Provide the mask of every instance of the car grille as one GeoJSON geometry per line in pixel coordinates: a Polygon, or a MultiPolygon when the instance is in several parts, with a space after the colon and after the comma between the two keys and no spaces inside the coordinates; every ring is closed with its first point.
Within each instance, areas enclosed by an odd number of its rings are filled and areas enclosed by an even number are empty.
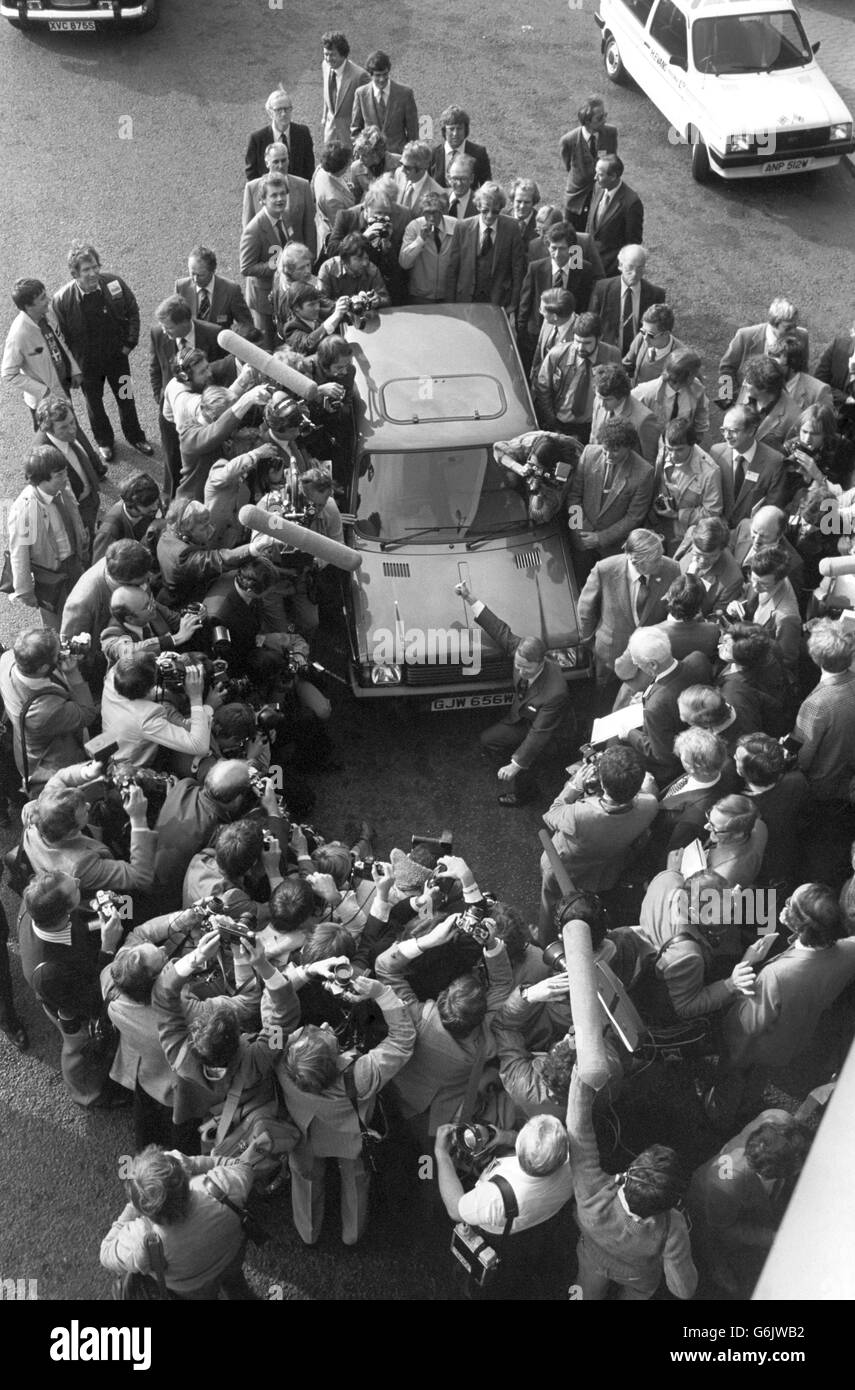
{"type": "Polygon", "coordinates": [[[542,558],[539,548],[535,547],[530,547],[515,551],[514,560],[516,568],[519,570],[537,569],[541,568],[542,558]]]}
{"type": "Polygon", "coordinates": [[[773,158],[799,150],[820,147],[827,144],[830,138],[830,126],[819,128],[803,128],[779,130],[775,134],[775,147],[774,154],[770,154],[769,158],[773,158]]]}
{"type": "Polygon", "coordinates": [[[406,562],[384,561],[382,568],[384,577],[401,578],[410,578],[410,565],[406,562]]]}
{"type": "Polygon", "coordinates": [[[471,667],[465,668],[459,663],[447,664],[404,665],[404,681],[409,686],[449,685],[486,682],[511,685],[513,677],[513,661],[505,657],[483,659],[479,675],[465,674],[467,669],[471,672],[471,667]]]}

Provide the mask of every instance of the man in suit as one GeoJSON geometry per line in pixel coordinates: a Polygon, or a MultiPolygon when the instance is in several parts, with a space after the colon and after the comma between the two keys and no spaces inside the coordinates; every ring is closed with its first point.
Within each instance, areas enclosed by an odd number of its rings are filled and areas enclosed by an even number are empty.
{"type": "Polygon", "coordinates": [[[541,198],[539,187],[533,179],[516,178],[510,188],[511,214],[518,224],[525,247],[537,237],[536,210],[541,198]]]}
{"type": "Polygon", "coordinates": [[[73,495],[67,488],[67,463],[65,455],[52,446],[39,446],[30,452],[24,470],[27,484],[8,510],[9,552],[14,598],[32,608],[40,609],[43,626],[58,629],[69,592],[83,572],[88,556],[89,540],[73,495]]]}
{"type": "Polygon", "coordinates": [[[456,283],[452,288],[455,302],[486,302],[504,307],[513,322],[517,313],[526,265],[525,250],[516,220],[501,214],[506,202],[505,194],[497,183],[485,183],[474,196],[479,216],[467,220],[458,230],[460,254],[456,283]]]}
{"type": "Polygon", "coordinates": [[[619,274],[599,281],[594,287],[591,299],[591,309],[602,317],[603,340],[618,347],[623,357],[629,352],[636,334],[640,331],[644,313],[651,305],[664,302],[667,292],[644,277],[648,254],[644,246],[631,244],[621,248],[617,260],[619,274]]]}
{"type": "Polygon", "coordinates": [[[313,144],[308,127],[291,121],[293,104],[289,95],[281,88],[277,88],[268,98],[265,108],[269,122],[250,136],[245,158],[245,172],[247,181],[263,176],[266,171],[264,156],[268,146],[273,143],[283,143],[288,147],[290,172],[297,177],[310,181],[315,167],[313,144]]]}
{"type": "Polygon", "coordinates": [[[263,204],[262,210],[246,225],[241,237],[239,256],[239,270],[246,278],[246,297],[254,325],[261,335],[262,344],[270,351],[275,347],[274,314],[271,298],[275,269],[281,249],[293,240],[308,246],[313,256],[316,249],[316,236],[313,199],[308,186],[300,188],[298,181],[281,174],[268,174],[262,181],[261,188],[263,204]]]}
{"type": "Polygon", "coordinates": [[[809,342],[807,330],[798,326],[799,310],[788,300],[780,296],[772,302],[769,308],[766,322],[747,326],[737,330],[719,364],[719,378],[718,401],[725,408],[735,400],[744,379],[745,368],[750,358],[766,354],[785,336],[794,335],[803,342],[805,354],[805,362],[809,361],[809,342]]]}
{"type": "Polygon", "coordinates": [[[680,662],[674,658],[667,633],[661,627],[639,629],[630,636],[628,651],[632,662],[650,682],[642,697],[644,720],[642,728],[629,731],[627,739],[645,757],[647,769],[654,777],[661,790],[681,774],[681,764],[674,751],[674,740],[682,725],[678,705],[679,694],[691,685],[708,683],[710,678],[710,663],[699,653],[692,653],[680,662]]]}
{"type": "Polygon", "coordinates": [[[612,555],[594,564],[578,600],[579,632],[582,642],[593,642],[598,686],[606,686],[615,680],[615,662],[624,653],[632,633],[638,627],[662,623],[666,616],[666,595],[672,582],[679,577],[679,564],[665,556],[661,540],[655,533],[640,527],[630,532],[623,547],[623,553],[612,555]]]}
{"type": "Polygon", "coordinates": [[[666,303],[655,303],[643,312],[641,326],[627,353],[623,356],[623,364],[631,379],[633,387],[658,378],[671,355],[675,352],[684,350],[686,345],[673,335],[674,312],[666,303]]]}
{"type": "Polygon", "coordinates": [[[804,567],[802,559],[798,552],[787,539],[785,534],[788,522],[787,514],[779,507],[772,505],[762,505],[755,512],[738,523],[731,537],[731,553],[745,576],[747,583],[750,578],[750,563],[758,549],[773,546],[784,552],[788,562],[788,577],[797,594],[801,591],[804,567]]]}
{"type": "Polygon", "coordinates": [[[725,443],[711,446],[711,456],[721,469],[724,518],[731,529],[751,514],[757,504],[766,503],[776,506],[783,505],[786,485],[784,456],[780,453],[757,439],[761,419],[756,410],[740,403],[726,412],[721,430],[725,443]]]}
{"type": "Polygon", "coordinates": [[[366,66],[371,81],[357,88],[354,100],[350,135],[354,137],[366,126],[377,126],[385,138],[387,152],[401,154],[405,143],[419,139],[419,125],[417,107],[412,89],[391,80],[391,61],[388,55],[378,49],[367,58],[366,66]]]}
{"type": "Polygon", "coordinates": [[[572,340],[576,318],[574,297],[569,291],[548,289],[541,294],[540,307],[540,315],[542,322],[534,350],[529,378],[531,390],[533,394],[544,359],[550,350],[572,340]]]}
{"type": "Polygon", "coordinates": [[[477,216],[477,208],[475,204],[475,191],[473,187],[475,164],[474,159],[467,155],[458,154],[445,168],[450,192],[449,207],[449,215],[460,221],[477,216]]]}
{"type": "Polygon", "coordinates": [[[311,185],[305,180],[288,173],[287,151],[283,157],[284,146],[274,145],[269,148],[271,168],[269,173],[262,178],[245,184],[242,215],[244,228],[265,208],[264,193],[269,178],[285,178],[288,193],[282,219],[288,241],[293,240],[308,247],[311,259],[315,258],[317,251],[317,234],[316,207],[311,185]]]}
{"type": "Polygon", "coordinates": [[[218,330],[233,328],[239,335],[254,341],[257,335],[242,291],[238,283],[216,274],[218,263],[216,253],[208,247],[197,245],[191,250],[188,260],[188,277],[176,279],[174,292],[185,300],[194,319],[215,325],[218,330]]]}
{"type": "Polygon", "coordinates": [[[746,405],[757,413],[759,417],[756,439],[776,451],[781,451],[786,440],[797,425],[801,409],[785,389],[785,376],[777,361],[770,356],[765,355],[749,359],[745,366],[743,383],[736,404],[746,405]]]}
{"type": "Polygon", "coordinates": [[[498,796],[499,804],[509,807],[519,806],[529,800],[536,786],[533,775],[535,765],[544,755],[563,724],[571,708],[569,692],[561,668],[546,656],[546,646],[540,637],[518,637],[473,594],[467,583],[462,582],[454,589],[470,607],[476,622],[514,662],[514,695],[506,716],[480,734],[481,749],[488,757],[511,755],[510,760],[498,769],[499,782],[509,785],[498,796]]]}
{"type": "Polygon", "coordinates": [[[520,298],[519,331],[518,335],[524,362],[529,358],[542,326],[542,319],[539,308],[541,296],[547,289],[566,290],[572,293],[576,310],[581,313],[587,310],[593,279],[590,263],[586,262],[573,229],[567,223],[556,223],[549,227],[546,234],[548,253],[546,257],[527,265],[520,298]]]}
{"type": "Polygon", "coordinates": [[[616,154],[618,139],[617,127],[605,124],[607,114],[602,97],[591,96],[576,113],[580,125],[563,135],[560,146],[560,155],[568,176],[566,182],[564,216],[578,230],[584,229],[595,184],[595,170],[597,161],[601,154],[616,154]]]}
{"type": "Polygon", "coordinates": [[[63,396],[48,396],[36,407],[37,432],[35,438],[36,445],[48,445],[59,451],[66,459],[68,486],[77,504],[81,519],[90,539],[94,536],[100,501],[99,478],[105,470],[89,441],[80,433],[70,402],[63,396]]]}
{"type": "Polygon", "coordinates": [[[728,548],[730,531],[727,521],[716,516],[701,518],[687,534],[675,556],[684,575],[695,575],[703,587],[704,592],[700,610],[704,617],[726,607],[727,603],[740,597],[744,588],[744,576],[728,548]]]}
{"type": "Polygon", "coordinates": [[[447,172],[453,160],[461,154],[474,160],[472,187],[477,188],[484,183],[492,180],[491,164],[486,148],[469,139],[470,115],[461,107],[453,105],[445,109],[439,117],[442,142],[434,148],[431,169],[432,177],[443,187],[448,187],[447,172]]]}
{"type": "Polygon", "coordinates": [[[623,179],[624,165],[619,156],[613,154],[598,158],[595,173],[596,186],[591,203],[585,230],[593,236],[599,249],[607,277],[618,273],[618,256],[622,247],[631,244],[641,244],[643,237],[643,205],[638,195],[623,179]]]}
{"type": "Polygon", "coordinates": [[[803,342],[794,335],[788,335],[780,340],[768,355],[780,367],[785,379],[785,392],[791,399],[800,412],[813,405],[826,405],[833,408],[833,396],[829,385],[807,371],[807,360],[803,342]]]}
{"type": "Polygon", "coordinates": [[[591,430],[591,438],[597,439],[602,425],[608,420],[624,420],[634,427],[638,437],[641,456],[651,465],[655,464],[660,440],[660,428],[654,413],[631,392],[629,379],[621,363],[604,363],[595,368],[593,375],[595,391],[591,430]]]}
{"type": "Polygon", "coordinates": [[[757,883],[762,886],[776,886],[785,894],[792,892],[797,883],[811,800],[807,779],[800,770],[787,768],[787,757],[779,741],[766,732],[749,732],[739,739],[734,753],[735,769],[743,783],[736,789],[752,800],[770,835],[757,883]]]}
{"type": "Polygon", "coordinates": [[[264,154],[266,168],[263,176],[246,181],[243,190],[241,226],[245,227],[263,208],[262,185],[267,174],[277,174],[288,175],[290,163],[288,147],[281,142],[274,142],[267,147],[264,154]]]}
{"type": "Polygon", "coordinates": [[[427,193],[442,193],[441,187],[430,175],[428,171],[433,153],[427,142],[415,140],[407,143],[401,154],[401,161],[393,176],[397,190],[397,201],[413,216],[421,198],[427,193]]]}
{"type": "Polygon", "coordinates": [[[835,337],[821,355],[816,368],[816,378],[830,386],[834,404],[837,409],[847,401],[855,398],[855,322],[849,333],[835,337]]]}
{"type": "Polygon", "coordinates": [[[166,460],[166,492],[170,497],[177,486],[181,471],[180,445],[175,425],[164,413],[165,388],[175,375],[175,360],[177,355],[194,348],[200,348],[214,366],[213,379],[223,385],[233,376],[234,362],[221,348],[218,341],[218,329],[214,324],[193,318],[185,300],[177,293],[163,301],[155,312],[156,324],[151,328],[149,370],[151,388],[159,410],[159,427],[166,460]]]}
{"type": "Polygon", "coordinates": [[[584,444],[590,439],[595,393],[593,374],[595,368],[604,363],[619,363],[619,350],[601,341],[601,325],[598,315],[586,313],[578,315],[574,323],[572,340],[550,348],[543,361],[535,386],[535,399],[539,422],[545,428],[572,434],[584,444]]]}
{"type": "Polygon", "coordinates": [[[117,404],[123,434],[132,447],[145,456],[152,456],[153,449],[146,439],[137,414],[130,372],[129,354],[138,344],[141,319],[136,298],[126,283],[117,276],[102,273],[99,255],[93,246],[77,242],[70,249],[67,261],[73,280],[56,293],[53,300],[53,309],[66,340],[82,367],[82,387],[90,423],[98,450],[105,464],[114,458],[114,431],[103,405],[104,381],[109,383],[117,404]]]}
{"type": "Polygon", "coordinates": [[[351,124],[354,101],[357,88],[371,81],[368,72],[349,58],[350,46],[346,36],[341,31],[328,31],[322,35],[323,57],[322,69],[323,89],[322,132],[324,145],[336,139],[346,146],[351,144],[351,124]]]}
{"type": "Polygon", "coordinates": [[[64,340],[58,324],[49,316],[50,300],[42,281],[27,277],[16,281],[12,290],[12,298],[18,313],[7,334],[0,373],[0,379],[14,387],[22,396],[35,423],[35,407],[46,395],[64,395],[70,398],[70,389],[82,386],[82,371],[64,340]]]}
{"type": "Polygon", "coordinates": [[[633,400],[653,414],[660,432],[664,433],[669,424],[679,418],[689,423],[693,442],[701,444],[709,429],[709,406],[704,386],[699,374],[702,369],[702,360],[698,354],[688,348],[671,353],[665,362],[660,377],[644,383],[632,389],[633,400]]]}
{"type": "Polygon", "coordinates": [[[596,443],[585,448],[568,490],[571,541],[578,578],[585,580],[596,561],[617,553],[631,531],[645,522],[652,502],[655,470],[633,448],[638,438],[634,426],[624,420],[608,420],[600,429],[596,443]]]}
{"type": "Polygon", "coordinates": [[[399,261],[405,230],[414,216],[413,211],[403,207],[389,195],[391,180],[382,177],[372,183],[360,204],[350,209],[343,209],[338,212],[327,244],[326,253],[329,258],[338,255],[343,241],[354,232],[360,233],[367,244],[370,261],[376,266],[388,288],[392,304],[403,304],[406,298],[406,278],[399,261]]]}
{"type": "Polygon", "coordinates": [[[409,300],[412,304],[446,302],[449,297],[449,281],[455,276],[455,261],[458,254],[456,231],[459,223],[446,215],[447,196],[444,191],[424,194],[416,208],[416,216],[405,229],[399,260],[401,267],[409,274],[409,300]]]}

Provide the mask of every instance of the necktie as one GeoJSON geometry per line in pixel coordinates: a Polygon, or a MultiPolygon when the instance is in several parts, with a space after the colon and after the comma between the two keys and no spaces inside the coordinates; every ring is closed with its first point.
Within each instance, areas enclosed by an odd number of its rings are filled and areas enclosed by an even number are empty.
{"type": "Polygon", "coordinates": [[[571,417],[573,421],[582,421],[586,420],[591,384],[591,363],[589,357],[583,357],[577,364],[575,381],[573,386],[571,408],[571,417]]]}
{"type": "Polygon", "coordinates": [[[70,379],[71,374],[69,360],[58,337],[45,317],[39,321],[39,327],[41,331],[58,375],[64,386],[70,379]]]}
{"type": "Polygon", "coordinates": [[[387,107],[384,95],[378,95],[375,103],[378,116],[378,125],[382,128],[385,122],[387,107]]]}
{"type": "Polygon", "coordinates": [[[198,298],[197,318],[206,320],[210,312],[211,303],[210,302],[210,297],[206,289],[199,289],[198,298]]]}
{"type": "Polygon", "coordinates": [[[737,499],[741,491],[745,480],[745,459],[740,453],[734,456],[734,498],[737,499]]]}
{"type": "Polygon", "coordinates": [[[682,791],[685,787],[689,779],[688,774],[684,774],[673,782],[666,790],[663,796],[663,802],[666,797],[674,795],[682,791]]]}
{"type": "Polygon", "coordinates": [[[281,219],[276,221],[275,226],[276,233],[281,247],[285,247],[287,241],[285,230],[281,219]]]}
{"type": "Polygon", "coordinates": [[[634,337],[634,326],[633,297],[632,290],[624,285],[623,294],[622,325],[622,336],[621,341],[623,354],[627,353],[634,337]]]}
{"type": "Polygon", "coordinates": [[[564,272],[562,268],[556,268],[553,279],[553,289],[564,290],[564,272]]]}
{"type": "Polygon", "coordinates": [[[187,349],[187,337],[179,337],[177,340],[177,355],[182,355],[187,349]]]}
{"type": "Polygon", "coordinates": [[[656,350],[654,348],[650,348],[647,353],[648,361],[652,363],[657,360],[656,350]]]}
{"type": "Polygon", "coordinates": [[[640,623],[643,608],[645,604],[649,581],[649,577],[645,575],[639,575],[637,595],[636,596],[636,615],[640,623]]]}
{"type": "Polygon", "coordinates": [[[486,257],[491,255],[493,246],[493,236],[492,229],[488,227],[483,231],[479,256],[486,257]]]}
{"type": "Polygon", "coordinates": [[[603,482],[602,491],[604,495],[609,492],[611,488],[613,479],[613,473],[611,461],[607,459],[603,482]]]}
{"type": "Polygon", "coordinates": [[[679,392],[675,390],[672,406],[670,418],[672,420],[676,419],[679,413],[679,392]]]}
{"type": "Polygon", "coordinates": [[[452,198],[449,205],[449,215],[457,219],[459,206],[457,198],[452,198]]]}
{"type": "Polygon", "coordinates": [[[588,141],[591,155],[593,161],[596,162],[597,158],[598,148],[596,134],[592,133],[590,136],[588,141]]]}
{"type": "Polygon", "coordinates": [[[437,254],[441,254],[442,244],[442,239],[441,234],[438,228],[435,228],[433,232],[433,237],[436,248],[437,254]]]}
{"type": "Polygon", "coordinates": [[[598,206],[595,218],[595,227],[599,228],[604,218],[609,204],[610,196],[608,192],[603,194],[598,206]]]}
{"type": "Polygon", "coordinates": [[[528,678],[520,678],[517,683],[516,687],[518,695],[522,697],[526,694],[529,687],[529,682],[528,678]]]}
{"type": "Polygon", "coordinates": [[[76,533],[61,489],[55,496],[54,501],[56,509],[65,531],[68,545],[71,555],[77,555],[76,533]]]}
{"type": "Polygon", "coordinates": [[[401,202],[403,207],[410,208],[412,204],[414,189],[414,185],[412,182],[408,182],[405,188],[401,202]]]}
{"type": "Polygon", "coordinates": [[[331,112],[335,111],[337,96],[337,75],[334,69],[330,72],[329,85],[329,107],[331,112]]]}

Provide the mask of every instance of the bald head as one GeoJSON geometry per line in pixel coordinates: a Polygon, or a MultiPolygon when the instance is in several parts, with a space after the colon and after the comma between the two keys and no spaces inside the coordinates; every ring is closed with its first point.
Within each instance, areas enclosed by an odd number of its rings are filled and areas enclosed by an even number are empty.
{"type": "Polygon", "coordinates": [[[147,621],[151,602],[150,594],[145,590],[138,587],[120,585],[112,592],[110,600],[110,612],[120,622],[130,621],[134,623],[147,621]]]}
{"type": "Polygon", "coordinates": [[[766,505],[757,509],[751,518],[750,525],[751,536],[755,545],[775,545],[783,534],[786,526],[787,519],[784,511],[774,505],[766,505]]]}
{"type": "Polygon", "coordinates": [[[248,763],[237,759],[225,759],[216,763],[206,776],[204,785],[210,796],[219,803],[229,803],[244,795],[250,788],[248,763]]]}

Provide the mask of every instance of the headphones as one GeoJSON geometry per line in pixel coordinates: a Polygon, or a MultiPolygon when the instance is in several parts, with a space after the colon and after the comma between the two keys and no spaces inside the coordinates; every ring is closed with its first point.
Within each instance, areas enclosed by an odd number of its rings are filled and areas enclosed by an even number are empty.
{"type": "Polygon", "coordinates": [[[173,369],[174,379],[185,385],[192,387],[192,368],[208,360],[206,355],[200,348],[187,348],[176,355],[173,361],[173,369]]]}

